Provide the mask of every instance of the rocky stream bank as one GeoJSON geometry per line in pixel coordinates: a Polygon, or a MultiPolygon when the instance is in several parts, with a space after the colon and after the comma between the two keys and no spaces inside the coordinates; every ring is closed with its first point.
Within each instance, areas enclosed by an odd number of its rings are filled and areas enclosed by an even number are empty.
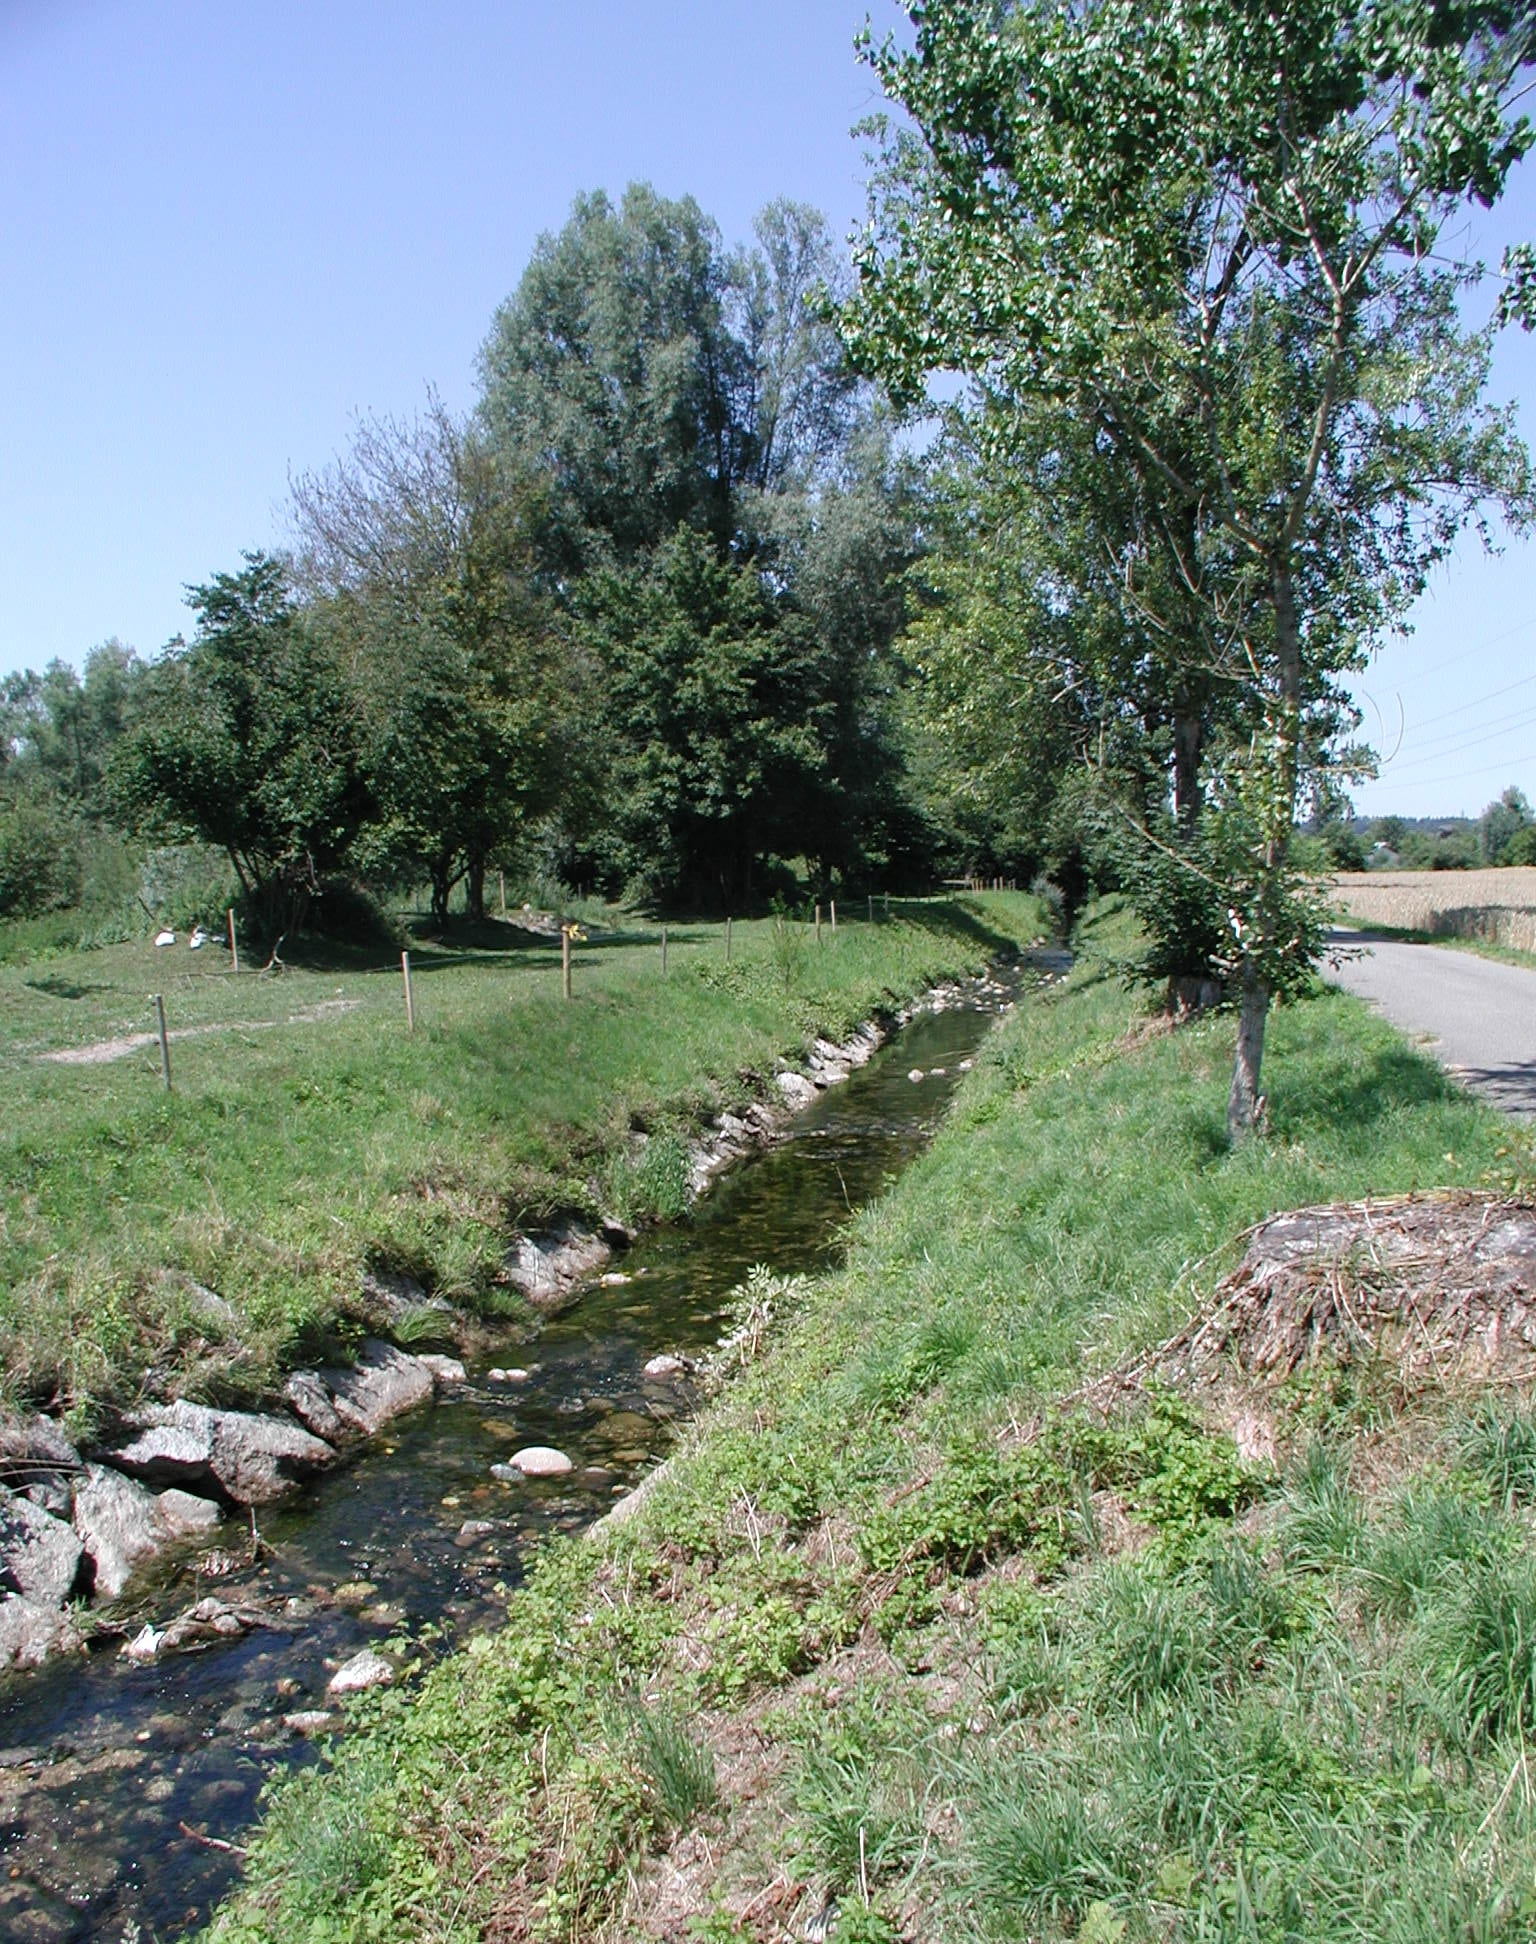
{"type": "MultiPolygon", "coordinates": [[[[0,1668],[32,1669],[54,1656],[117,1649],[141,1664],[259,1627],[294,1625],[303,1617],[291,1599],[275,1610],[253,1597],[225,1599],[205,1586],[252,1567],[262,1551],[261,1514],[320,1475],[354,1458],[395,1419],[465,1385],[465,1365],[459,1357],[410,1350],[382,1333],[365,1339],[352,1366],[294,1370],[269,1411],[221,1409],[179,1398],[145,1405],[88,1442],[74,1442],[59,1421],[42,1413],[0,1417],[0,1668]],[[196,1593],[181,1609],[145,1619],[140,1594],[151,1577],[196,1593]]],[[[841,1044],[815,1039],[802,1066],[775,1071],[743,1112],[721,1112],[691,1143],[689,1193],[697,1200],[720,1174],[781,1138],[788,1120],[867,1063],[891,1031],[919,1014],[999,1002],[1004,989],[991,979],[938,986],[894,1016],[866,1022],[841,1044]]],[[[560,1311],[596,1280],[622,1286],[629,1278],[607,1266],[635,1240],[635,1230],[614,1219],[593,1227],[572,1219],[515,1239],[506,1256],[505,1277],[544,1318],[560,1311]]],[[[382,1319],[441,1308],[444,1340],[473,1341],[474,1325],[403,1276],[369,1276],[364,1293],[372,1314],[382,1319]]],[[[557,1476],[572,1468],[564,1454],[547,1446],[510,1453],[507,1470],[529,1476],[557,1476]]],[[[654,1376],[687,1376],[690,1364],[662,1353],[647,1370],[654,1376]]],[[[372,1678],[392,1678],[382,1659],[372,1678]]]]}

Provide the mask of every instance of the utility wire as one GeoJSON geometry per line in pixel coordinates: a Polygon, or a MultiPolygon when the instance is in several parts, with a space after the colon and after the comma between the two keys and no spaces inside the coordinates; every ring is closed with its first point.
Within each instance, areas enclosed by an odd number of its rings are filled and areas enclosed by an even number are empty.
{"type": "Polygon", "coordinates": [[[1536,708],[1514,717],[1498,728],[1453,744],[1428,755],[1414,755],[1403,761],[1394,761],[1386,766],[1395,774],[1438,764],[1469,750],[1510,735],[1524,732],[1536,723],[1536,708]]]}

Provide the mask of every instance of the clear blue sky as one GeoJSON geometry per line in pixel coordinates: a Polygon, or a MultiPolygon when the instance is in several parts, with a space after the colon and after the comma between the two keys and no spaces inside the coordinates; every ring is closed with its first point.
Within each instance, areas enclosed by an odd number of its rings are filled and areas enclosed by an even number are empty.
{"type": "MultiPolygon", "coordinates": [[[[410,413],[433,383],[454,408],[473,400],[475,351],[540,231],[559,226],[577,192],[649,178],[666,194],[692,193],[734,239],[775,194],[814,201],[843,233],[864,211],[861,150],[849,126],[879,103],[851,48],[864,0],[604,0],[569,10],[517,0],[433,8],[387,0],[156,0],[0,0],[0,670],[71,660],[112,634],[151,654],[185,623],[181,586],[236,564],[240,550],[279,539],[288,472],[320,465],[345,446],[356,413],[410,413]]],[[[1360,806],[1415,814],[1477,809],[1511,780],[1536,800],[1536,549],[1524,544],[1488,564],[1471,547],[1437,585],[1411,642],[1389,649],[1364,682],[1370,734],[1400,753],[1360,806]]],[[[1529,168],[1478,244],[1495,259],[1504,235],[1536,236],[1536,169],[1529,168]]],[[[1516,339],[1500,354],[1499,395],[1536,394],[1536,345],[1516,339]]],[[[877,28],[898,18],[886,0],[868,0],[877,28]]]]}

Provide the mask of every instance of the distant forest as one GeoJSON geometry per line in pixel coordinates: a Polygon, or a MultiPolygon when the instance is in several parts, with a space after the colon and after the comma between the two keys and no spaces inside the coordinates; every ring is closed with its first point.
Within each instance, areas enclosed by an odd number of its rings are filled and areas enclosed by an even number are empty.
{"type": "Polygon", "coordinates": [[[157,917],[230,899],[268,936],[300,921],[352,923],[360,899],[425,890],[436,918],[484,914],[488,873],[699,910],[742,909],[809,888],[914,886],[962,869],[1031,876],[1050,860],[1029,819],[946,788],[912,692],[903,629],[923,602],[932,488],[874,387],[855,376],[830,318],[849,273],[821,215],[784,201],[762,212],[750,247],[729,249],[700,207],[634,185],[617,206],[601,194],[579,199],[564,229],[543,239],[480,349],[478,405],[461,421],[432,397],[416,418],[366,421],[343,459],[294,483],[286,547],[247,555],[187,592],[195,627],[148,662],[113,640],[70,666],[7,677],[0,701],[0,916],[90,905],[157,917]]]}
{"type": "MultiPolygon", "coordinates": [[[[485,916],[489,875],[546,898],[581,890],[658,909],[739,910],[841,890],[926,888],[945,878],[1001,875],[1046,890],[1068,918],[1092,885],[1144,888],[1145,862],[1083,760],[1094,733],[1104,776],[1105,697],[1075,674],[1059,634],[1102,627],[1101,603],[1041,605],[1063,536],[1030,532],[1050,494],[1023,501],[987,460],[995,398],[957,408],[919,453],[884,391],[856,371],[838,328],[852,273],[817,211],[784,201],[762,211],[750,246],[730,249],[698,205],[633,185],[619,202],[583,196],[560,233],[543,237],[479,351],[479,402],[460,420],[431,395],[415,418],[364,421],[347,455],[293,483],[285,547],[249,554],[186,593],[196,625],[150,661],[115,640],[0,687],[0,920],[66,914],[57,936],[115,938],[153,922],[214,922],[232,902],[255,933],[368,930],[401,897],[424,893],[437,922],[485,916]],[[1061,679],[1043,709],[1038,668],[1061,679]]],[[[1469,820],[1354,819],[1336,776],[1365,758],[1322,754],[1352,723],[1341,694],[1321,689],[1300,865],[1314,870],[1536,862],[1536,819],[1516,789],[1469,820]]],[[[1177,807],[1181,694],[1147,676],[1132,705],[1112,708],[1112,766],[1148,821],[1177,807]]]]}

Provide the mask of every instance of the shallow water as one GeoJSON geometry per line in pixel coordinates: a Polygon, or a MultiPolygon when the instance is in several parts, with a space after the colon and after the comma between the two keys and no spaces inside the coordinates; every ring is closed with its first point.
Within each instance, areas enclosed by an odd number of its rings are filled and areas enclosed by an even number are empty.
{"type": "Polygon", "coordinates": [[[258,1789],[277,1765],[315,1759],[315,1749],[281,1727],[283,1713],[321,1706],[330,1668],[362,1646],[435,1623],[454,1637],[496,1623],[527,1539],[591,1523],[662,1457],[695,1398],[686,1380],[647,1380],[642,1365],[661,1351],[699,1354],[717,1340],[727,1299],[757,1262],[783,1273],[814,1271],[836,1261],[849,1212],[878,1195],[927,1141],[1003,995],[996,987],[975,989],[962,1007],[920,1015],[848,1079],[787,1124],[784,1141],[721,1178],[689,1222],[651,1233],[611,1266],[631,1280],[593,1289],[531,1342],[505,1346],[471,1371],[468,1386],[396,1422],[352,1461],[260,1521],[266,1549],[260,1566],[210,1585],[185,1574],[160,1592],[162,1616],[205,1591],[244,1591],[293,1609],[287,1623],[143,1668],[124,1662],[113,1643],[86,1661],[64,1661],[0,1690],[0,1938],[35,1944],[81,1939],[174,1939],[203,1924],[240,1869],[235,1845],[254,1816],[258,1789]],[[489,1466],[532,1443],[554,1445],[574,1458],[578,1472],[549,1482],[500,1483],[489,1466]],[[501,1364],[529,1369],[526,1385],[491,1383],[484,1372],[501,1364]],[[492,1531],[471,1540],[459,1529],[467,1521],[490,1521],[492,1531]]]}

